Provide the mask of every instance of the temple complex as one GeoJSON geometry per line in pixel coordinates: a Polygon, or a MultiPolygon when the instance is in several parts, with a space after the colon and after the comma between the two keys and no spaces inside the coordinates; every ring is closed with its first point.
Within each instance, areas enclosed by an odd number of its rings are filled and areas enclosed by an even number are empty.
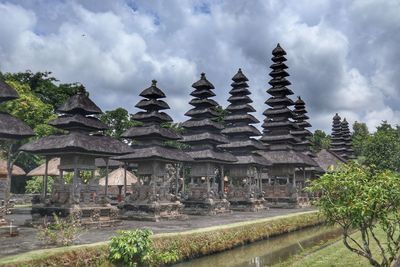
{"type": "Polygon", "coordinates": [[[174,147],[168,146],[167,142],[176,141],[182,138],[181,135],[169,128],[167,124],[173,122],[170,116],[160,110],[165,110],[170,108],[168,104],[161,99],[166,97],[162,90],[157,87],[155,79],[151,86],[140,93],[143,99],[137,103],[136,107],[143,110],[138,112],[131,117],[144,125],[132,127],[122,134],[122,137],[134,140],[133,149],[133,153],[117,157],[115,159],[129,163],[133,162],[138,164],[137,172],[140,182],[132,186],[132,194],[125,198],[124,202],[120,206],[123,218],[128,219],[146,220],[157,221],[161,219],[181,219],[185,217],[182,213],[183,206],[180,201],[179,182],[179,174],[182,163],[191,162],[192,158],[186,153],[174,147]]]}
{"type": "MultiPolygon", "coordinates": [[[[90,100],[85,89],[82,85],[76,94],[72,96],[57,110],[59,117],[49,122],[49,124],[65,132],[65,134],[52,135],[38,139],[22,146],[19,150],[44,156],[46,161],[43,196],[33,204],[31,213],[33,222],[41,222],[43,217],[52,216],[54,213],[62,217],[73,216],[85,225],[96,225],[109,224],[115,222],[118,215],[118,209],[109,204],[107,198],[107,185],[104,193],[99,191],[98,181],[94,176],[96,167],[95,158],[103,158],[107,162],[111,156],[126,154],[133,151],[126,144],[100,133],[108,127],[94,116],[103,113],[98,106],[90,100]],[[54,157],[60,157],[59,167],[60,175],[53,185],[52,193],[48,197],[47,186],[47,169],[49,160],[54,157]],[[83,182],[80,174],[84,171],[90,171],[92,176],[87,183],[83,182]],[[64,172],[73,172],[72,183],[65,183],[64,172]]],[[[105,174],[108,175],[108,169],[105,174]]]]}
{"type": "Polygon", "coordinates": [[[206,78],[203,72],[200,79],[191,86],[195,89],[190,95],[194,97],[189,103],[194,107],[184,114],[191,118],[183,123],[182,126],[185,130],[183,142],[191,147],[188,153],[194,160],[190,169],[190,181],[187,193],[184,198],[185,212],[189,214],[204,215],[212,215],[222,213],[230,212],[230,205],[226,198],[224,190],[225,187],[224,182],[224,168],[226,164],[229,164],[237,161],[236,157],[229,153],[223,151],[216,146],[228,143],[228,139],[220,133],[224,126],[218,120],[219,115],[217,108],[219,107],[218,103],[210,98],[216,96],[213,92],[214,87],[206,78]]]}
{"type": "MultiPolygon", "coordinates": [[[[286,70],[288,68],[284,61],[288,60],[285,57],[286,53],[279,44],[272,50],[272,59],[273,63],[270,67],[272,70],[269,75],[273,78],[268,82],[272,87],[266,91],[272,96],[265,103],[270,107],[263,113],[266,117],[262,126],[264,130],[261,140],[268,148],[264,151],[259,153],[273,164],[268,173],[268,183],[265,187],[266,197],[267,203],[273,207],[295,207],[302,204],[303,200],[302,187],[304,183],[305,176],[296,177],[296,170],[302,168],[316,166],[316,164],[309,156],[297,151],[298,145],[304,146],[301,139],[295,135],[300,133],[301,129],[295,121],[297,114],[288,107],[295,105],[292,100],[287,96],[294,94],[288,87],[291,83],[285,78],[289,76],[286,70]]],[[[300,112],[304,114],[301,108],[302,103],[298,105],[300,112]]]]}
{"type": "Polygon", "coordinates": [[[232,78],[233,81],[228,100],[230,104],[226,109],[229,113],[224,119],[226,127],[220,132],[228,137],[229,143],[217,146],[230,152],[237,158],[237,161],[228,165],[226,172],[229,177],[229,184],[227,187],[227,198],[231,205],[231,210],[256,211],[265,208],[264,203],[265,202],[262,188],[261,173],[262,169],[271,165],[269,161],[259,155],[253,152],[257,150],[263,150],[264,146],[260,141],[251,137],[261,136],[261,132],[252,125],[259,122],[251,113],[256,110],[249,104],[253,102],[249,96],[251,93],[248,88],[248,79],[243,73],[241,69],[232,78]]]}
{"type": "MultiPolygon", "coordinates": [[[[0,112],[0,139],[2,147],[7,150],[11,148],[11,150],[17,150],[12,148],[16,141],[33,136],[35,134],[30,127],[23,122],[16,118],[5,112],[0,112]]],[[[0,178],[0,228],[6,223],[4,216],[7,210],[9,198],[11,181],[11,176],[14,170],[13,165],[8,159],[6,162],[6,168],[7,176],[0,178]]],[[[17,91],[11,87],[0,78],[0,103],[1,103],[19,98],[17,91]]],[[[9,232],[13,231],[10,227],[9,232]]]]}

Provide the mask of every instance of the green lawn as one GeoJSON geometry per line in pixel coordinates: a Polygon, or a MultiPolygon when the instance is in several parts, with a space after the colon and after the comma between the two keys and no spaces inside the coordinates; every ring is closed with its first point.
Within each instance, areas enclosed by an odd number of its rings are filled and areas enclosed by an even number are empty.
{"type": "MultiPolygon", "coordinates": [[[[286,261],[277,264],[273,267],[341,267],[345,266],[358,267],[366,267],[371,266],[366,259],[351,252],[345,247],[341,238],[337,241],[329,244],[321,249],[317,248],[310,249],[292,257],[286,261]]],[[[378,255],[378,249],[375,245],[371,247],[373,254],[378,255]]],[[[352,235],[360,242],[360,233],[359,232],[352,235]]],[[[377,235],[382,236],[380,233],[377,235]]]]}

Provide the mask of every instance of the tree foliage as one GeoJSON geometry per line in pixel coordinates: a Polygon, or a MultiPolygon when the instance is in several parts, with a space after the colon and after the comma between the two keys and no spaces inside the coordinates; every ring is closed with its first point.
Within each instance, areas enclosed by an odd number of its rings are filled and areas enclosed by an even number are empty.
{"type": "Polygon", "coordinates": [[[312,182],[311,186],[306,190],[316,193],[322,193],[322,195],[316,203],[320,210],[326,217],[329,223],[338,223],[343,228],[343,241],[346,247],[351,251],[368,259],[372,266],[390,267],[397,259],[400,248],[400,174],[387,170],[377,170],[354,163],[347,164],[336,171],[327,173],[320,178],[312,182]],[[362,243],[354,239],[351,235],[353,229],[361,231],[362,243]],[[371,252],[371,246],[378,246],[379,250],[378,254],[371,252]],[[379,232],[383,232],[383,235],[378,235],[379,232]]]}
{"type": "Polygon", "coordinates": [[[356,156],[359,157],[364,155],[365,149],[366,140],[368,139],[369,135],[369,131],[367,125],[364,123],[355,121],[353,125],[352,144],[354,151],[356,156]]]}
{"type": "Polygon", "coordinates": [[[365,157],[365,163],[368,165],[373,165],[377,168],[381,170],[385,170],[386,169],[399,172],[400,170],[400,132],[385,121],[379,127],[377,127],[377,131],[372,135],[368,136],[364,145],[364,150],[363,154],[365,157]]]}
{"type": "Polygon", "coordinates": [[[312,143],[312,147],[311,147],[313,152],[318,152],[322,149],[329,149],[330,145],[330,136],[325,133],[324,131],[320,130],[316,130],[310,139],[311,143],[312,143]]]}
{"type": "Polygon", "coordinates": [[[118,108],[114,110],[107,111],[103,114],[100,116],[100,120],[104,123],[110,128],[106,130],[106,134],[115,138],[120,139],[123,132],[124,132],[131,127],[141,125],[141,123],[136,121],[130,120],[130,117],[128,111],[122,108],[118,108]]]}

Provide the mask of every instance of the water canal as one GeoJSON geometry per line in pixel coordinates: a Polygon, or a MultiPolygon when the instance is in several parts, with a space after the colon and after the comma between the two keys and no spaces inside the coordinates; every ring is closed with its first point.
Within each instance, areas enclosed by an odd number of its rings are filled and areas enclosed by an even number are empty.
{"type": "Polygon", "coordinates": [[[323,226],[316,226],[264,240],[223,252],[203,257],[174,265],[174,267],[214,267],[218,266],[241,267],[253,267],[270,266],[279,262],[295,254],[300,252],[304,249],[320,245],[329,240],[334,239],[339,237],[341,233],[339,229],[335,227],[323,226]]]}

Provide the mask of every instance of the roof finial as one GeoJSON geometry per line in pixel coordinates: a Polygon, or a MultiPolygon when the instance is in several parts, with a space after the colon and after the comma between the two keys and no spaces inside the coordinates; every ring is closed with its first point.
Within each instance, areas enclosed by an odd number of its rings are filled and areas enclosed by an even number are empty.
{"type": "Polygon", "coordinates": [[[85,87],[81,84],[82,85],[78,86],[77,90],[77,94],[78,94],[82,95],[86,93],[85,87]]]}
{"type": "Polygon", "coordinates": [[[239,67],[238,72],[242,73],[242,69],[240,68],[239,67]]]}
{"type": "Polygon", "coordinates": [[[156,87],[157,81],[158,80],[153,79],[152,82],[152,86],[156,87]]]}
{"type": "Polygon", "coordinates": [[[201,74],[201,79],[205,79],[205,73],[203,71],[201,74]]]}

